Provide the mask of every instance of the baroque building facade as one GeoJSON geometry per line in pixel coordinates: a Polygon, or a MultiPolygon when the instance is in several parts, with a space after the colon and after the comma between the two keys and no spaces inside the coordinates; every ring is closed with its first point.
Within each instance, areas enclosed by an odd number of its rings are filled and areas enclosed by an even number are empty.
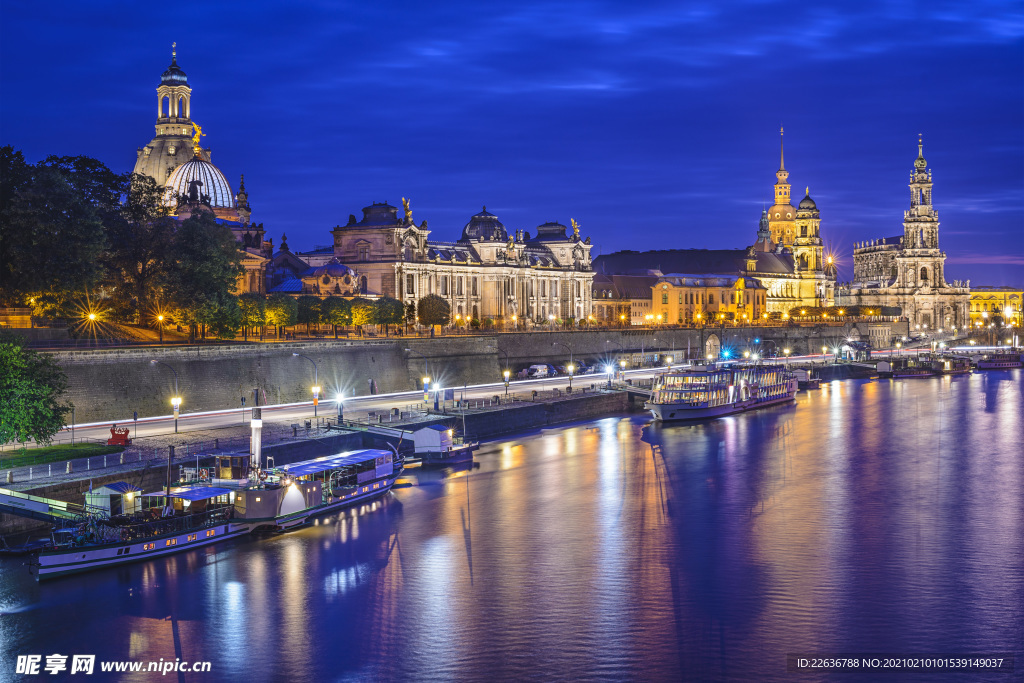
{"type": "MultiPolygon", "coordinates": [[[[643,252],[621,251],[595,258],[595,269],[602,275],[624,275],[652,271],[680,278],[740,278],[744,281],[756,280],[765,295],[764,309],[758,311],[758,316],[781,317],[797,307],[826,307],[834,305],[837,269],[833,258],[825,254],[821,231],[821,215],[808,190],[797,206],[792,205],[789,174],[784,165],[784,149],[780,144],[780,165],[774,187],[774,202],[770,209],[762,211],[755,243],[744,249],[678,249],[643,252]]],[[[684,322],[690,322],[697,309],[684,307],[684,322]]]]}
{"type": "Polygon", "coordinates": [[[487,318],[508,322],[582,319],[590,315],[592,273],[589,238],[583,240],[574,221],[571,236],[560,222],[540,224],[535,235],[521,230],[510,232],[496,216],[485,209],[470,218],[457,241],[432,241],[426,220],[416,224],[408,201],[403,200],[403,212],[385,202],[364,207],[361,221],[351,214],[347,223],[332,229],[332,248],[296,254],[314,268],[331,261],[346,265],[357,276],[357,289],[360,295],[393,297],[409,305],[430,294],[440,295],[450,303],[453,317],[482,320],[487,318]]]}
{"type": "Polygon", "coordinates": [[[266,239],[263,224],[253,224],[243,175],[240,180],[239,191],[235,194],[225,176],[211,161],[211,150],[200,145],[201,137],[205,135],[191,117],[191,89],[186,74],[176,63],[176,47],[172,45],[172,63],[162,74],[157,90],[158,104],[155,137],[144,147],[139,148],[133,172],[153,178],[157,185],[164,188],[164,203],[176,218],[183,221],[197,211],[210,211],[217,220],[232,230],[242,255],[243,271],[236,286],[236,293],[266,293],[267,269],[273,250],[272,240],[266,239]]]}
{"type": "Polygon", "coordinates": [[[910,175],[910,208],[904,212],[903,234],[856,243],[854,250],[854,280],[840,290],[840,305],[854,305],[899,307],[904,317],[913,325],[934,328],[963,328],[969,324],[970,281],[946,283],[944,267],[946,255],[939,247],[939,222],[932,196],[933,185],[932,174],[923,155],[923,141],[919,138],[919,152],[910,175]]]}

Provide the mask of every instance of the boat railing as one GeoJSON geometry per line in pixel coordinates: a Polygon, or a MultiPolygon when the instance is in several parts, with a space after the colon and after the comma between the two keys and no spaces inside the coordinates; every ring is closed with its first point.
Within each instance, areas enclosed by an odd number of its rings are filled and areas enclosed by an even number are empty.
{"type": "Polygon", "coordinates": [[[226,523],[233,517],[233,506],[224,506],[202,512],[185,515],[166,517],[144,522],[123,524],[111,524],[97,518],[92,518],[77,524],[70,545],[100,544],[137,541],[149,538],[203,529],[226,523]]]}

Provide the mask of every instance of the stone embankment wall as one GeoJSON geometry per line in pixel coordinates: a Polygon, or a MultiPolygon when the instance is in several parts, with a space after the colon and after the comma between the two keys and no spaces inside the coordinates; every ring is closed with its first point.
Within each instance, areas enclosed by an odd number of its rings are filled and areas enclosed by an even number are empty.
{"type": "MultiPolygon", "coordinates": [[[[76,406],[75,422],[127,421],[136,410],[140,417],[169,414],[175,379],[169,368],[149,363],[153,358],[176,369],[183,413],[238,407],[242,396],[253,406],[253,389],[258,387],[268,403],[310,401],[314,375],[312,363],[291,354],[300,353],[316,361],[322,398],[368,395],[372,379],[378,393],[418,390],[425,373],[446,387],[499,381],[506,356],[514,371],[533,363],[566,363],[570,354],[562,344],[569,346],[575,358],[591,362],[619,355],[655,351],[698,357],[712,333],[736,350],[753,345],[754,338],[762,339],[762,348],[791,348],[794,355],[820,351],[821,345],[835,345],[856,329],[861,340],[869,337],[868,325],[863,323],[841,327],[797,327],[678,329],[511,333],[461,337],[352,340],[68,351],[50,353],[68,375],[70,398],[76,406]]],[[[892,335],[907,334],[905,323],[892,329],[892,335]]]]}

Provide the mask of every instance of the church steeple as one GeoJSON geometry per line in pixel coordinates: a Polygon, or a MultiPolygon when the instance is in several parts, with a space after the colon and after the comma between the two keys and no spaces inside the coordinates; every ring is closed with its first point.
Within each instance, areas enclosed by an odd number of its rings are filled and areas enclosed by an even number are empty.
{"type": "Polygon", "coordinates": [[[780,127],[780,166],[776,174],[777,180],[774,186],[774,203],[767,213],[772,241],[783,246],[788,246],[792,245],[795,234],[794,216],[796,211],[791,202],[791,187],[788,181],[789,174],[784,165],[784,149],[782,137],[785,131],[780,127]]]}
{"type": "Polygon", "coordinates": [[[788,183],[788,173],[784,166],[783,128],[780,128],[780,165],[779,169],[776,173],[777,178],[776,187],[776,204],[786,204],[790,203],[791,194],[791,187],[788,183]]]}

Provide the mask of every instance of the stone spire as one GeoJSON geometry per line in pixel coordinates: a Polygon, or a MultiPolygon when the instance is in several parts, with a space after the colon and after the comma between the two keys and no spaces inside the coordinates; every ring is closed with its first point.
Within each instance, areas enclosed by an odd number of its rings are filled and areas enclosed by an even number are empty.
{"type": "Polygon", "coordinates": [[[248,202],[248,197],[244,182],[244,174],[241,174],[239,189],[235,199],[235,207],[239,215],[242,219],[244,223],[248,223],[251,215],[251,208],[248,202]]]}

